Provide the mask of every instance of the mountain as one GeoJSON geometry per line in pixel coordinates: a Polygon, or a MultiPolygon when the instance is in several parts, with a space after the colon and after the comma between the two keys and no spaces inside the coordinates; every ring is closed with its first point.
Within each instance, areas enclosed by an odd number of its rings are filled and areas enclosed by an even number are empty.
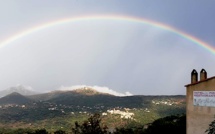
{"type": "Polygon", "coordinates": [[[45,101],[58,99],[62,100],[61,99],[68,101],[66,100],[69,99],[68,102],[71,99],[82,99],[79,97],[83,97],[92,98],[88,96],[94,96],[92,97],[99,96],[115,96],[113,95],[99,92],[92,88],[86,87],[82,87],[84,88],[80,88],[72,90],[57,90],[46,93],[33,95],[28,96],[29,98],[34,100],[37,101],[45,101]]]}
{"type": "Polygon", "coordinates": [[[10,94],[14,92],[16,92],[22,95],[26,96],[30,95],[39,94],[30,87],[28,86],[18,85],[14,87],[11,87],[7,89],[0,91],[0,98],[10,94]]]}
{"type": "Polygon", "coordinates": [[[65,124],[64,128],[70,129],[71,125],[76,121],[80,121],[93,113],[107,114],[103,116],[105,122],[111,126],[120,127],[121,124],[131,122],[124,119],[120,119],[123,117],[119,114],[131,113],[130,114],[134,115],[132,122],[144,124],[147,124],[151,122],[156,119],[167,116],[185,113],[186,107],[186,97],[182,95],[170,96],[146,96],[142,95],[126,96],[116,96],[105,93],[101,93],[90,88],[80,88],[70,91],[53,91],[48,93],[26,96],[24,96],[18,93],[13,93],[1,98],[0,99],[0,126],[8,127],[9,128],[12,126],[21,127],[25,127],[27,126],[37,128],[41,127],[42,128],[49,127],[47,128],[59,127],[59,124],[65,124]],[[7,105],[5,104],[16,104],[14,105],[7,105]],[[23,107],[21,106],[26,105],[23,107]]]}
{"type": "Polygon", "coordinates": [[[69,91],[53,91],[48,93],[35,95],[29,96],[28,97],[36,101],[47,101],[54,104],[59,104],[69,106],[81,106],[92,107],[103,106],[107,109],[113,107],[119,107],[138,108],[150,107],[152,100],[161,100],[172,101],[176,102],[182,100],[184,101],[185,97],[186,96],[181,95],[175,96],[146,96],[142,95],[126,96],[116,96],[109,94],[105,93],[101,93],[91,88],[80,88],[75,90],[69,91]]]}
{"type": "Polygon", "coordinates": [[[72,91],[81,89],[82,90],[94,90],[96,92],[101,94],[101,93],[114,95],[115,96],[131,96],[132,94],[130,92],[120,93],[114,90],[107,87],[97,86],[93,86],[81,85],[77,85],[75,86],[65,87],[63,86],[58,89],[60,91],[72,91]]]}
{"type": "Polygon", "coordinates": [[[111,94],[103,93],[99,92],[94,89],[90,87],[82,87],[84,88],[79,88],[71,91],[78,94],[80,94],[89,96],[93,95],[97,95],[101,94],[105,95],[109,95],[111,94]]]}
{"type": "Polygon", "coordinates": [[[52,103],[65,105],[70,106],[79,106],[84,107],[82,106],[91,107],[98,107],[102,106],[106,109],[112,108],[115,107],[136,108],[144,108],[151,107],[152,101],[152,100],[159,101],[173,102],[177,102],[182,100],[184,101],[185,96],[128,96],[122,97],[110,95],[102,94],[90,95],[86,95],[78,94],[74,95],[74,93],[70,92],[66,92],[48,100],[48,101],[52,103]]]}
{"type": "Polygon", "coordinates": [[[33,102],[33,101],[26,97],[18,93],[14,92],[10,94],[1,98],[0,99],[0,103],[1,105],[12,104],[18,104],[19,105],[28,104],[32,102],[33,102]]]}

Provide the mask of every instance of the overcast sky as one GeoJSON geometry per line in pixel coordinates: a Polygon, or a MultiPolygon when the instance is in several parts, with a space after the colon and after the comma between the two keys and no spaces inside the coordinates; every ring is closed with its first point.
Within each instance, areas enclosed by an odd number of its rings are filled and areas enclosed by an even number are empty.
{"type": "MultiPolygon", "coordinates": [[[[78,85],[85,85],[99,87],[107,87],[117,92],[122,93],[129,92],[133,94],[148,95],[166,95],[185,94],[185,85],[190,83],[190,72],[195,68],[199,72],[203,67],[208,73],[208,77],[215,76],[215,55],[197,44],[173,32],[147,24],[123,20],[88,19],[84,21],[79,21],[57,25],[42,29],[31,33],[9,43],[5,46],[0,48],[0,91],[18,84],[30,86],[35,90],[39,92],[66,88],[78,85]]],[[[61,20],[67,18],[75,18],[83,16],[87,17],[94,16],[125,16],[154,21],[174,28],[184,32],[210,45],[215,47],[215,20],[214,16],[215,10],[215,1],[177,0],[164,0],[160,1],[144,0],[39,0],[19,0],[13,1],[1,0],[0,5],[0,44],[10,38],[29,29],[49,23],[61,20]]]]}

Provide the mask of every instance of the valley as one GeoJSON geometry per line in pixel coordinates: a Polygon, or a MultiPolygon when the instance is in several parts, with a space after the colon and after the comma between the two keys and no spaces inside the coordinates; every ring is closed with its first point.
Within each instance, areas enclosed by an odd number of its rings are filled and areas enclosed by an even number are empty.
{"type": "Polygon", "coordinates": [[[144,125],[152,122],[157,119],[168,116],[172,115],[183,114],[185,113],[185,96],[181,95],[173,96],[146,96],[142,95],[126,96],[121,97],[108,94],[100,93],[92,89],[78,89],[73,91],[53,91],[48,93],[31,95],[25,96],[19,93],[14,92],[1,98],[0,99],[0,127],[9,128],[31,128],[35,129],[40,128],[45,128],[48,130],[53,131],[58,129],[69,130],[74,126],[74,121],[82,122],[95,113],[99,113],[102,118],[102,123],[107,125],[109,128],[122,127],[129,125],[144,125]]]}

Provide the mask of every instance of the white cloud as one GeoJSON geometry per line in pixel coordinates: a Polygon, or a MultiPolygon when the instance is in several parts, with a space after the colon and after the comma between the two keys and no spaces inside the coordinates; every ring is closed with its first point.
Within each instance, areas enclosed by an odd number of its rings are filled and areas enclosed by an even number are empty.
{"type": "Polygon", "coordinates": [[[70,91],[78,89],[87,87],[90,88],[91,88],[97,91],[102,93],[106,93],[111,94],[117,96],[129,96],[133,95],[131,93],[127,91],[128,92],[122,93],[116,92],[116,91],[107,87],[94,86],[80,85],[74,85],[76,86],[66,87],[62,86],[57,90],[64,91],[70,91]]]}
{"type": "Polygon", "coordinates": [[[35,90],[30,86],[19,84],[18,84],[15,86],[9,87],[5,90],[11,89],[22,90],[26,90],[35,92],[35,90]]]}

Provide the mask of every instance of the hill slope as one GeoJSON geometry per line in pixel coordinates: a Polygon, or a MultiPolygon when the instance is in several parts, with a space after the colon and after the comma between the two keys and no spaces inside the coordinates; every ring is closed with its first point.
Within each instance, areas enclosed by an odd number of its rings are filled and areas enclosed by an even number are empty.
{"type": "MultiPolygon", "coordinates": [[[[150,107],[155,104],[151,103],[154,102],[158,104],[158,103],[162,103],[158,101],[162,101],[168,104],[173,105],[171,104],[175,103],[183,102],[185,106],[185,96],[181,95],[173,96],[145,96],[141,95],[131,96],[127,96],[121,97],[108,94],[100,93],[92,89],[76,89],[78,90],[68,91],[55,91],[48,93],[30,96],[28,97],[35,100],[36,101],[45,101],[54,104],[69,106],[72,106],[74,111],[76,111],[75,107],[79,106],[80,107],[104,107],[103,111],[104,110],[117,107],[136,108],[146,108],[150,107]]],[[[91,111],[94,109],[90,108],[92,109],[91,111]]]]}
{"type": "Polygon", "coordinates": [[[178,114],[185,113],[185,96],[145,96],[141,95],[137,96],[130,96],[122,97],[105,94],[89,90],[88,91],[82,90],[75,91],[58,91],[26,97],[18,93],[13,93],[0,99],[0,108],[5,109],[0,111],[0,126],[9,127],[14,126],[21,127],[25,126],[38,128],[39,127],[49,127],[50,129],[55,126],[56,128],[62,125],[58,124],[65,124],[67,129],[70,128],[74,121],[80,121],[87,118],[90,114],[95,113],[106,113],[106,116],[103,117],[106,125],[113,127],[120,126],[129,122],[129,120],[124,119],[122,120],[119,114],[113,115],[109,111],[117,110],[125,113],[130,112],[134,114],[134,122],[144,124],[149,123],[158,118],[178,114]],[[18,104],[8,107],[3,105],[5,104],[18,104]],[[36,99],[33,102],[30,98],[36,99]],[[25,107],[21,108],[24,103],[25,107]]]}
{"type": "Polygon", "coordinates": [[[32,103],[33,101],[26,97],[18,93],[14,92],[4,97],[0,98],[0,103],[1,105],[14,104],[20,104],[18,105],[32,103]]]}
{"type": "Polygon", "coordinates": [[[77,97],[90,96],[95,96],[99,95],[106,96],[114,96],[109,94],[103,93],[101,93],[91,88],[78,88],[80,89],[72,90],[65,90],[67,91],[57,90],[46,93],[33,95],[28,96],[29,98],[34,100],[37,101],[46,101],[58,99],[59,100],[64,99],[62,100],[67,100],[69,96],[70,99],[77,99],[77,97]]]}

